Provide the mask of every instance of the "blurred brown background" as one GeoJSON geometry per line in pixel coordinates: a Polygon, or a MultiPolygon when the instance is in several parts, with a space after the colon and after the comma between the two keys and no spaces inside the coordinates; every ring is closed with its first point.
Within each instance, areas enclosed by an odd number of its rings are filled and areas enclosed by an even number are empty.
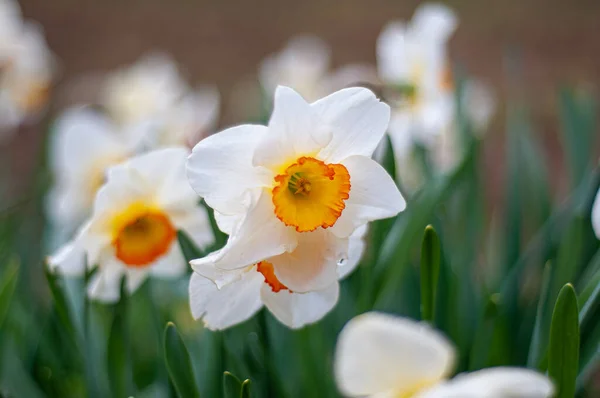
{"type": "MultiPolygon", "coordinates": [[[[61,61],[61,75],[55,95],[59,95],[69,81],[91,71],[104,71],[132,61],[148,50],[160,49],[171,53],[189,75],[191,82],[217,83],[224,99],[222,126],[241,121],[231,110],[232,92],[241,80],[254,77],[258,64],[264,56],[281,48],[291,36],[301,33],[316,33],[332,46],[334,67],[350,62],[375,62],[375,41],[383,25],[391,19],[409,19],[419,2],[414,0],[328,1],[306,0],[223,1],[177,0],[20,0],[24,15],[43,24],[49,45],[61,61]]],[[[556,90],[561,84],[588,83],[593,87],[600,80],[600,0],[563,1],[559,0],[495,1],[458,0],[443,2],[453,7],[461,22],[450,44],[450,54],[453,61],[492,86],[500,100],[522,96],[530,107],[538,136],[544,147],[557,177],[563,175],[556,131],[559,127],[556,90]],[[522,67],[522,81],[517,90],[508,89],[505,59],[508,53],[518,54],[522,67]]],[[[492,197],[498,195],[495,186],[502,184],[504,105],[500,104],[486,146],[485,160],[492,197]]],[[[25,129],[13,143],[25,157],[34,153],[36,146],[31,144],[37,134],[30,129],[25,129]]],[[[552,181],[560,193],[567,187],[559,177],[552,181]]],[[[27,167],[27,161],[23,158],[19,167],[27,167]]]]}

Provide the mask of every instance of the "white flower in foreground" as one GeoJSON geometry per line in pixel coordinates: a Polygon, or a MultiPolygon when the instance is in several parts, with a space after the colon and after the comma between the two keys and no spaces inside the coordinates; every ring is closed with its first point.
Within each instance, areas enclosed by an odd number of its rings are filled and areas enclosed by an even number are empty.
{"type": "Polygon", "coordinates": [[[492,368],[461,375],[449,380],[455,365],[455,350],[452,344],[440,333],[425,324],[405,318],[377,313],[367,313],[354,318],[344,327],[338,339],[335,356],[335,373],[338,386],[343,395],[354,397],[366,397],[457,398],[550,398],[555,390],[550,380],[545,376],[532,370],[517,368],[492,368]]]}
{"type": "MultiPolygon", "coordinates": [[[[219,330],[227,328],[250,318],[264,306],[281,322],[291,328],[299,328],[319,320],[329,312],[337,303],[339,292],[339,284],[337,280],[324,288],[304,293],[293,292],[280,282],[275,275],[271,259],[267,259],[242,269],[228,270],[220,270],[210,266],[196,266],[190,282],[190,305],[193,317],[197,319],[202,318],[206,327],[213,330],[219,330]]],[[[338,278],[342,278],[351,273],[358,263],[364,251],[363,236],[367,227],[361,227],[349,238],[348,261],[338,266],[338,278]]],[[[303,260],[309,261],[312,248],[309,244],[319,244],[315,242],[307,242],[304,246],[299,245],[296,250],[303,260]]]]}
{"type": "Polygon", "coordinates": [[[382,167],[370,158],[386,130],[390,107],[379,101],[368,89],[354,88],[342,90],[311,104],[290,88],[280,86],[275,93],[274,110],[268,126],[246,125],[231,128],[207,138],[196,145],[188,162],[188,177],[191,185],[218,214],[220,228],[231,233],[226,246],[204,258],[191,261],[192,267],[201,274],[207,265],[222,270],[244,269],[268,259],[278,280],[292,291],[302,293],[326,288],[337,281],[337,263],[348,258],[349,238],[357,228],[373,220],[394,216],[405,208],[405,201],[392,180],[382,167]]]}
{"type": "Polygon", "coordinates": [[[54,61],[45,41],[41,28],[33,23],[23,21],[18,4],[11,0],[0,0],[0,132],[9,132],[27,119],[37,115],[46,105],[54,72],[54,61]]]}
{"type": "Polygon", "coordinates": [[[220,98],[217,90],[211,86],[202,86],[193,92],[180,74],[176,64],[171,58],[163,54],[152,54],[141,58],[135,64],[112,73],[108,78],[102,95],[101,102],[107,110],[109,115],[116,124],[127,131],[141,133],[139,137],[133,137],[139,140],[139,145],[145,148],[154,149],[171,145],[193,146],[214,127],[219,111],[220,98]],[[131,126],[138,126],[132,130],[131,126]],[[139,127],[140,123],[145,129],[139,127]]]}
{"type": "Polygon", "coordinates": [[[309,101],[314,101],[342,88],[367,82],[372,83],[377,79],[376,72],[371,66],[355,64],[348,65],[330,73],[330,49],[325,42],[316,36],[306,35],[292,38],[280,52],[268,56],[261,64],[259,70],[259,79],[266,95],[271,95],[279,85],[291,87],[309,101]]]}
{"type": "Polygon", "coordinates": [[[417,9],[410,23],[394,22],[385,27],[378,40],[377,47],[378,68],[381,80],[388,86],[387,99],[392,104],[392,113],[388,132],[390,137],[398,164],[402,163],[405,157],[409,156],[415,142],[426,147],[451,124],[454,114],[454,96],[446,52],[447,41],[457,24],[456,17],[452,11],[445,6],[434,4],[425,4],[417,9]]]}
{"type": "Polygon", "coordinates": [[[120,279],[126,275],[128,292],[134,292],[149,275],[160,277],[176,277],[186,273],[187,265],[178,243],[177,231],[182,230],[200,247],[207,247],[214,239],[207,214],[204,208],[198,205],[197,196],[187,183],[185,172],[185,162],[189,152],[186,148],[169,148],[138,156],[108,170],[106,183],[99,191],[96,197],[93,214],[74,240],[48,259],[48,265],[52,268],[57,268],[65,275],[80,275],[97,264],[98,270],[88,286],[88,296],[97,300],[111,302],[118,300],[120,279]]]}
{"type": "Polygon", "coordinates": [[[600,189],[597,194],[593,205],[591,217],[591,221],[592,223],[593,229],[597,238],[600,239],[600,189]]]}
{"type": "Polygon", "coordinates": [[[107,168],[122,162],[133,154],[133,143],[127,141],[125,136],[119,132],[116,126],[107,118],[100,113],[87,108],[73,108],[65,112],[55,123],[49,153],[50,165],[54,180],[54,184],[49,194],[46,207],[49,216],[57,228],[67,233],[72,232],[90,215],[97,191],[105,182],[107,168]]]}

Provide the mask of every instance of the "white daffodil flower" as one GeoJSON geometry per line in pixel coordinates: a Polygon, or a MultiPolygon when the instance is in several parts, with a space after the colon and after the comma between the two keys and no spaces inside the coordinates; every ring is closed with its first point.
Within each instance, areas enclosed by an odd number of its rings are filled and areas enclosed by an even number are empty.
{"type": "Polygon", "coordinates": [[[387,87],[386,98],[392,106],[392,113],[388,132],[390,137],[398,164],[402,164],[416,143],[428,147],[444,129],[449,127],[454,117],[454,97],[449,66],[447,62],[446,49],[447,41],[457,24],[456,15],[445,6],[434,4],[425,4],[417,9],[410,23],[392,22],[385,27],[378,39],[377,46],[378,67],[380,78],[387,87]]]}
{"type": "Polygon", "coordinates": [[[274,110],[268,126],[246,125],[231,128],[201,141],[194,149],[188,161],[188,178],[193,188],[220,217],[219,226],[231,232],[225,248],[190,263],[201,274],[204,267],[211,266],[221,270],[245,269],[268,259],[278,280],[292,291],[302,293],[326,288],[337,281],[337,264],[348,259],[348,239],[357,228],[373,220],[394,216],[405,208],[405,201],[393,181],[381,166],[370,158],[385,132],[389,118],[389,107],[377,100],[373,93],[363,88],[344,89],[311,104],[290,88],[280,86],[275,93],[274,110]]]}
{"type": "Polygon", "coordinates": [[[308,35],[293,37],[280,52],[270,55],[264,59],[259,68],[259,79],[266,95],[271,95],[279,85],[291,87],[299,93],[307,100],[312,102],[345,87],[355,86],[359,83],[374,83],[377,79],[377,74],[374,68],[365,65],[353,64],[342,67],[330,73],[330,65],[331,51],[325,42],[316,36],[308,35]]]}
{"type": "Polygon", "coordinates": [[[454,369],[456,352],[453,345],[443,335],[426,324],[405,318],[378,313],[367,313],[354,318],[344,327],[338,339],[334,361],[337,384],[342,394],[349,397],[458,398],[550,398],[554,391],[552,383],[546,376],[532,370],[517,368],[489,368],[449,379],[454,369]]]}
{"type": "Polygon", "coordinates": [[[220,98],[217,90],[211,86],[202,86],[192,92],[179,73],[176,63],[167,55],[156,53],[143,57],[133,65],[112,73],[107,79],[106,85],[101,96],[101,102],[114,122],[123,129],[131,133],[139,133],[132,138],[138,141],[138,145],[145,149],[154,149],[171,145],[193,146],[214,127],[219,111],[220,98]]]}
{"type": "Polygon", "coordinates": [[[134,147],[110,120],[102,114],[91,109],[82,107],[67,110],[55,123],[49,154],[51,171],[54,177],[54,184],[48,196],[46,209],[49,216],[55,226],[69,236],[73,233],[90,214],[97,191],[105,182],[107,168],[122,162],[133,154],[134,147]]]}
{"type": "Polygon", "coordinates": [[[41,28],[34,23],[28,21],[24,22],[18,4],[11,0],[0,0],[0,138],[4,137],[22,122],[39,114],[46,105],[54,72],[54,59],[47,46],[41,28]]]}
{"type": "Polygon", "coordinates": [[[592,206],[591,220],[593,228],[594,231],[597,238],[600,239],[600,190],[599,190],[594,201],[593,208],[592,206]]]}
{"type": "Polygon", "coordinates": [[[177,240],[177,231],[183,230],[197,246],[205,248],[213,242],[214,238],[207,213],[203,207],[199,206],[197,196],[189,186],[185,174],[185,162],[190,150],[184,148],[166,148],[135,157],[108,170],[106,182],[98,192],[95,200],[93,213],[89,220],[81,229],[74,240],[48,259],[48,265],[52,268],[58,268],[64,275],[81,275],[86,268],[99,267],[88,286],[88,296],[99,301],[113,302],[119,299],[119,288],[121,277],[126,276],[128,292],[134,292],[149,275],[160,277],[174,277],[184,275],[187,265],[177,240]]]}
{"type": "MultiPolygon", "coordinates": [[[[321,289],[304,293],[293,292],[276,277],[271,259],[267,259],[242,269],[228,270],[221,270],[209,265],[196,266],[191,278],[189,289],[192,315],[196,319],[202,318],[206,327],[212,330],[222,330],[249,319],[264,306],[282,323],[291,328],[299,328],[318,321],[330,311],[337,303],[339,292],[339,284],[337,280],[333,283],[321,289]]],[[[349,238],[348,261],[338,265],[338,278],[341,279],[352,272],[357,265],[363,253],[365,245],[363,238],[367,227],[361,227],[349,238]]],[[[306,259],[311,250],[310,246],[299,246],[296,250],[302,258],[306,259]]],[[[283,255],[292,256],[292,253],[283,255]]]]}

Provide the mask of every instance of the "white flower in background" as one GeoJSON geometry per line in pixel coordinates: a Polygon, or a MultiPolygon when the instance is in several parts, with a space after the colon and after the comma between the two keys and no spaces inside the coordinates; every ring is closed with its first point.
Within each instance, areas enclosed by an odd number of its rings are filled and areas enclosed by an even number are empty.
{"type": "Polygon", "coordinates": [[[231,128],[201,141],[194,149],[187,166],[190,184],[215,212],[221,229],[232,232],[224,248],[205,257],[191,262],[193,269],[206,276],[206,267],[214,267],[216,272],[246,268],[267,260],[272,265],[275,278],[292,292],[301,293],[325,289],[337,281],[337,266],[348,260],[349,238],[357,228],[373,220],[394,216],[405,208],[405,201],[392,180],[382,167],[370,158],[386,130],[390,107],[378,101],[370,90],[362,88],[344,89],[311,104],[290,88],[280,86],[275,93],[274,110],[268,126],[246,125],[231,128]]]}
{"type": "Polygon", "coordinates": [[[139,134],[133,137],[141,147],[153,149],[171,145],[193,146],[214,127],[219,111],[220,98],[217,90],[211,86],[202,86],[193,92],[180,74],[176,64],[171,58],[163,54],[152,54],[142,58],[134,64],[109,75],[101,97],[101,102],[114,122],[126,131],[139,134]]]}
{"type": "Polygon", "coordinates": [[[597,194],[593,205],[591,217],[591,221],[592,223],[593,229],[597,238],[600,239],[600,189],[597,194]]]}
{"type": "Polygon", "coordinates": [[[80,275],[97,264],[98,268],[88,287],[88,296],[97,300],[111,302],[118,300],[120,280],[126,275],[128,292],[134,292],[149,275],[160,277],[174,277],[184,275],[187,265],[178,243],[177,231],[183,230],[197,246],[205,248],[212,243],[214,238],[207,213],[198,203],[197,195],[189,186],[185,174],[185,162],[190,150],[184,148],[169,148],[151,152],[131,159],[108,170],[106,183],[97,194],[92,215],[87,223],[82,227],[74,240],[48,259],[48,265],[52,268],[58,268],[64,275],[80,275]]]}
{"type": "Polygon", "coordinates": [[[409,23],[393,22],[386,26],[379,37],[377,46],[378,69],[381,80],[387,87],[386,98],[392,107],[389,134],[398,164],[403,163],[405,157],[409,156],[415,143],[426,147],[451,124],[454,114],[454,95],[446,52],[447,41],[457,25],[456,15],[443,5],[426,4],[418,8],[409,23]]]}
{"type": "Polygon", "coordinates": [[[293,37],[280,52],[268,56],[261,64],[259,70],[259,79],[266,96],[271,96],[279,85],[291,87],[303,96],[307,101],[314,101],[342,88],[366,82],[374,82],[377,77],[375,69],[369,66],[356,64],[348,65],[330,73],[330,49],[325,42],[316,36],[308,35],[293,37]]]}
{"type": "Polygon", "coordinates": [[[58,118],[53,127],[53,134],[50,144],[49,154],[51,170],[54,178],[54,184],[48,196],[46,210],[54,225],[68,236],[75,231],[90,214],[97,191],[104,184],[107,168],[122,162],[133,154],[133,143],[127,141],[114,124],[104,115],[89,108],[80,107],[67,110],[58,118]]]}
{"type": "Polygon", "coordinates": [[[18,4],[11,0],[0,0],[0,134],[0,138],[16,128],[19,124],[31,117],[37,116],[47,103],[52,79],[54,74],[54,62],[53,57],[46,44],[41,28],[32,22],[24,22],[18,4]]]}
{"type": "Polygon", "coordinates": [[[515,368],[492,368],[461,375],[449,380],[455,365],[455,350],[452,344],[440,333],[425,324],[405,318],[377,313],[367,313],[354,318],[344,327],[338,339],[335,356],[335,375],[339,389],[344,395],[352,397],[365,397],[459,398],[550,398],[555,390],[550,380],[544,375],[529,369],[515,368]]]}
{"type": "MultiPolygon", "coordinates": [[[[299,328],[319,320],[329,312],[337,303],[339,292],[339,284],[337,280],[324,288],[304,293],[293,292],[276,278],[273,266],[269,258],[243,269],[221,270],[209,265],[195,266],[195,271],[192,275],[189,288],[192,315],[196,319],[202,318],[206,327],[213,330],[221,330],[249,319],[264,306],[282,323],[291,328],[299,328]]],[[[359,262],[365,247],[363,237],[367,227],[361,227],[349,238],[348,260],[337,267],[339,280],[351,273],[359,262]]],[[[288,255],[298,254],[298,262],[311,260],[311,245],[320,243],[307,241],[299,243],[295,251],[288,255]]],[[[316,235],[312,239],[316,239],[320,236],[316,235]]],[[[312,234],[308,234],[309,240],[312,234]]]]}

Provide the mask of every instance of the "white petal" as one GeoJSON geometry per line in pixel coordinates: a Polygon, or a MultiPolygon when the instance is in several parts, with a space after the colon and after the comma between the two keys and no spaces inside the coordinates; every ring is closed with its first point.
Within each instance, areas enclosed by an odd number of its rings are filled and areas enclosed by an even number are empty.
{"type": "Polygon", "coordinates": [[[195,203],[194,206],[186,211],[181,211],[176,213],[170,212],[169,215],[176,228],[185,232],[195,245],[202,249],[205,249],[215,242],[214,236],[206,208],[195,203]]]}
{"type": "Polygon", "coordinates": [[[253,164],[271,168],[278,167],[302,156],[310,156],[317,152],[330,141],[331,135],[329,130],[324,129],[312,107],[297,93],[291,88],[279,86],[275,93],[273,113],[269,122],[268,133],[261,141],[257,147],[253,159],[253,164]]]}
{"type": "Polygon", "coordinates": [[[597,194],[593,205],[591,219],[592,225],[597,238],[600,239],[600,189],[597,194]]]}
{"type": "Polygon", "coordinates": [[[485,369],[471,373],[459,375],[450,381],[417,395],[418,398],[507,398],[511,397],[528,398],[549,398],[553,396],[554,392],[553,384],[547,376],[529,369],[499,367],[495,368],[485,369]]]}
{"type": "Polygon", "coordinates": [[[388,105],[379,101],[369,89],[355,87],[338,91],[310,105],[321,119],[321,123],[325,123],[326,129],[331,130],[332,138],[319,154],[319,158],[329,163],[338,163],[349,156],[358,155],[371,156],[385,133],[390,119],[390,109],[388,105]]]}
{"type": "Polygon", "coordinates": [[[79,240],[75,239],[62,247],[55,253],[47,258],[48,267],[52,270],[57,270],[61,273],[68,276],[81,276],[85,272],[86,266],[86,253],[79,240]]]}
{"type": "Polygon", "coordinates": [[[191,277],[189,289],[191,311],[195,319],[203,318],[205,325],[211,330],[221,330],[242,322],[253,316],[263,306],[260,297],[260,289],[263,284],[263,276],[257,272],[253,270],[244,273],[237,281],[224,286],[220,289],[210,280],[194,272],[191,277]]]}
{"type": "Polygon", "coordinates": [[[186,273],[189,265],[187,264],[180,247],[177,241],[174,241],[171,245],[169,251],[159,258],[145,269],[147,269],[155,276],[166,278],[178,277],[186,273]]]}
{"type": "MultiPolygon", "coordinates": [[[[211,136],[203,140],[195,146],[187,164],[187,174],[190,185],[203,198],[210,207],[223,214],[235,214],[244,213],[249,205],[247,201],[248,191],[265,185],[265,173],[252,165],[252,157],[258,142],[267,134],[268,130],[265,126],[244,125],[231,128],[211,136]]],[[[269,179],[267,184],[272,183],[269,179]]]]}
{"type": "Polygon", "coordinates": [[[319,228],[312,232],[296,233],[298,244],[294,251],[284,253],[265,259],[273,265],[276,277],[293,292],[304,292],[323,289],[337,281],[337,263],[348,257],[348,240],[338,238],[326,230],[319,228]]]}
{"type": "Polygon", "coordinates": [[[338,278],[342,279],[349,275],[356,267],[359,263],[364,253],[366,245],[364,237],[367,231],[367,226],[365,225],[359,228],[349,237],[348,255],[347,260],[338,265],[338,278]]]}
{"type": "Polygon", "coordinates": [[[420,34],[439,40],[447,40],[449,36],[453,33],[457,26],[458,22],[456,15],[451,9],[444,5],[440,4],[424,4],[417,9],[411,21],[411,27],[416,30],[420,34]]]}
{"type": "Polygon", "coordinates": [[[152,268],[139,268],[141,269],[127,267],[125,270],[126,280],[126,285],[127,291],[129,295],[133,294],[143,283],[148,277],[150,272],[154,271],[155,267],[153,265],[152,268]]]}
{"type": "Polygon", "coordinates": [[[108,303],[113,303],[118,301],[120,297],[120,281],[127,270],[115,259],[103,258],[101,264],[89,283],[87,289],[88,296],[92,299],[108,303]]]}
{"type": "Polygon", "coordinates": [[[220,230],[230,236],[244,218],[244,214],[229,215],[225,215],[218,212],[214,210],[214,217],[217,225],[220,230]]]}
{"type": "Polygon", "coordinates": [[[337,302],[339,294],[339,285],[337,281],[325,289],[304,293],[294,293],[287,290],[281,290],[277,293],[272,291],[271,287],[267,284],[263,283],[261,294],[262,300],[266,306],[280,322],[291,328],[296,329],[318,321],[331,311],[337,302]]]}
{"type": "Polygon", "coordinates": [[[395,21],[388,24],[383,30],[377,40],[377,57],[379,74],[384,81],[394,83],[403,82],[409,79],[410,73],[409,51],[407,41],[407,28],[403,23],[395,21]]]}
{"type": "Polygon", "coordinates": [[[228,269],[242,268],[287,251],[292,251],[297,245],[297,234],[293,227],[286,227],[274,214],[270,192],[264,191],[255,206],[251,208],[237,230],[229,238],[224,248],[201,259],[194,260],[191,265],[214,264],[217,268],[228,269]]]}
{"type": "Polygon", "coordinates": [[[342,163],[347,169],[350,175],[350,181],[351,187],[349,197],[345,203],[345,208],[331,230],[336,236],[347,237],[359,226],[374,220],[392,217],[405,209],[406,203],[394,182],[384,169],[372,159],[362,156],[352,156],[342,163]]]}
{"type": "Polygon", "coordinates": [[[342,393],[349,396],[358,396],[383,393],[394,389],[399,397],[423,384],[431,384],[448,376],[454,366],[454,350],[451,344],[444,336],[427,325],[404,318],[376,313],[367,313],[354,318],[344,327],[338,339],[335,356],[335,373],[338,386],[342,393]]]}

